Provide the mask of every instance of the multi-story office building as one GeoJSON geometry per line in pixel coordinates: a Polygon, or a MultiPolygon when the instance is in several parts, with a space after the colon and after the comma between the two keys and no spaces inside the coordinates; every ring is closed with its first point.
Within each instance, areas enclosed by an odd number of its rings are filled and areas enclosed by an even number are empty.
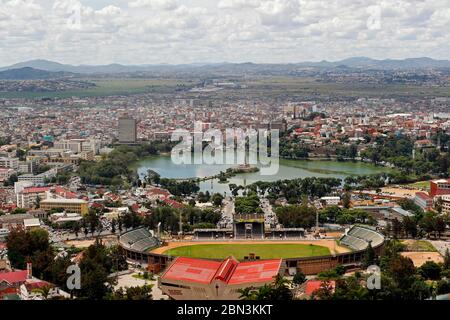
{"type": "Polygon", "coordinates": [[[446,214],[450,214],[450,195],[443,195],[442,197],[441,195],[442,201],[442,213],[446,214]]]}
{"type": "Polygon", "coordinates": [[[93,161],[94,159],[94,152],[92,151],[84,151],[79,154],[79,158],[87,161],[93,161]]]}
{"type": "Polygon", "coordinates": [[[0,157],[0,167],[7,168],[11,169],[18,170],[19,166],[19,158],[0,157]]]}
{"type": "Polygon", "coordinates": [[[119,119],[119,124],[118,129],[119,133],[118,138],[119,136],[119,143],[130,144],[136,143],[137,139],[137,124],[136,119],[135,119],[128,117],[122,117],[120,118],[119,119]]]}
{"type": "Polygon", "coordinates": [[[58,172],[57,168],[54,168],[38,175],[29,174],[21,175],[18,177],[18,181],[28,181],[32,182],[36,185],[42,185],[46,183],[46,180],[48,180],[54,177],[55,177],[58,172]]]}
{"type": "Polygon", "coordinates": [[[29,181],[19,181],[14,183],[14,192],[16,195],[26,188],[32,187],[33,185],[33,183],[29,181]]]}
{"type": "Polygon", "coordinates": [[[85,141],[82,144],[82,152],[91,152],[95,155],[98,155],[100,150],[101,144],[98,140],[92,139],[85,141]]]}
{"type": "Polygon", "coordinates": [[[88,204],[85,200],[77,199],[47,199],[40,202],[40,208],[44,210],[59,209],[61,208],[70,213],[77,213],[83,215],[88,214],[88,204]]]}
{"type": "Polygon", "coordinates": [[[79,139],[73,139],[69,140],[64,140],[58,141],[54,143],[54,148],[57,149],[69,150],[73,152],[74,153],[78,153],[82,151],[82,146],[83,140],[79,139]]]}
{"type": "Polygon", "coordinates": [[[18,171],[21,173],[25,174],[29,174],[34,172],[35,164],[35,162],[33,161],[20,161],[18,171]]]}
{"type": "Polygon", "coordinates": [[[16,194],[17,198],[17,206],[21,208],[32,208],[37,206],[38,202],[46,199],[47,197],[47,192],[50,191],[50,187],[33,187],[29,188],[25,188],[16,194]]]}
{"type": "Polygon", "coordinates": [[[434,180],[430,182],[430,195],[433,199],[436,196],[446,195],[450,195],[450,179],[441,179],[439,180],[434,180]]]}

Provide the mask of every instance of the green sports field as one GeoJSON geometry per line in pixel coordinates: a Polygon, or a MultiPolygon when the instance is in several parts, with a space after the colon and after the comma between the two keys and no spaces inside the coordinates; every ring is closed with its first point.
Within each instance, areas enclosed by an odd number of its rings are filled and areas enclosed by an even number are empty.
{"type": "Polygon", "coordinates": [[[231,255],[237,259],[242,260],[251,253],[253,253],[263,259],[293,258],[330,255],[330,250],[326,247],[307,244],[247,244],[204,244],[183,246],[167,250],[163,253],[167,255],[189,257],[196,258],[223,259],[231,255]]]}

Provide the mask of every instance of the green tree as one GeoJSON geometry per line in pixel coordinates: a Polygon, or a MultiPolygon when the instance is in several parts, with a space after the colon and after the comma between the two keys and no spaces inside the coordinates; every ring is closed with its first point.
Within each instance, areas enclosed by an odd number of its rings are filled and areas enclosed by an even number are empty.
{"type": "Polygon", "coordinates": [[[255,193],[251,193],[246,196],[238,197],[235,198],[235,212],[239,214],[251,214],[262,213],[262,209],[260,207],[260,200],[257,194],[255,193]]]}
{"type": "Polygon", "coordinates": [[[147,172],[146,181],[150,184],[152,184],[159,185],[159,184],[161,180],[161,176],[156,172],[152,170],[148,170],[147,172]]]}
{"type": "Polygon", "coordinates": [[[327,280],[323,281],[320,287],[312,293],[311,297],[312,299],[325,300],[331,300],[333,296],[334,292],[334,289],[332,284],[331,281],[327,280]]]}
{"type": "Polygon", "coordinates": [[[258,288],[251,287],[242,289],[239,289],[240,299],[245,300],[266,300],[270,301],[277,300],[292,300],[293,296],[291,291],[289,288],[290,282],[280,275],[277,275],[274,280],[274,282],[270,284],[266,284],[258,288]]]}
{"type": "Polygon", "coordinates": [[[444,233],[446,229],[446,223],[442,217],[436,217],[434,222],[435,230],[438,234],[439,239],[440,238],[442,233],[444,233]]]}
{"type": "Polygon", "coordinates": [[[220,207],[221,206],[224,199],[224,198],[220,193],[217,193],[213,194],[213,195],[211,199],[213,203],[216,207],[220,207]]]}
{"type": "Polygon", "coordinates": [[[108,300],[134,300],[141,301],[152,300],[152,286],[150,285],[146,285],[138,287],[120,288],[112,293],[108,296],[108,300]]]}
{"type": "Polygon", "coordinates": [[[399,288],[405,289],[409,288],[412,284],[414,280],[414,276],[416,272],[416,269],[411,259],[400,255],[396,255],[390,262],[388,272],[392,277],[396,283],[399,288]]]}
{"type": "Polygon", "coordinates": [[[436,288],[436,292],[438,295],[447,294],[450,292],[450,282],[449,280],[445,280],[441,279],[443,280],[438,281],[436,288]]]}
{"type": "Polygon", "coordinates": [[[83,258],[79,264],[82,276],[81,279],[81,289],[78,294],[81,298],[85,298],[91,300],[102,300],[107,294],[111,292],[111,279],[107,277],[113,269],[113,261],[108,254],[108,251],[104,245],[97,240],[95,243],[87,248],[84,253],[83,258]]]}
{"type": "Polygon", "coordinates": [[[402,223],[402,227],[406,234],[408,237],[408,235],[414,238],[417,236],[418,232],[418,230],[416,222],[411,218],[407,216],[405,218],[404,216],[402,223]]]}
{"type": "Polygon", "coordinates": [[[316,217],[316,209],[306,203],[299,205],[291,205],[280,207],[275,210],[279,221],[284,227],[289,228],[310,228],[315,225],[316,217]]]}
{"type": "Polygon", "coordinates": [[[438,264],[433,261],[426,261],[419,269],[419,273],[426,279],[435,280],[440,280],[441,268],[438,264]]]}
{"type": "Polygon", "coordinates": [[[51,276],[49,267],[50,267],[54,260],[55,255],[49,243],[49,237],[47,231],[43,229],[38,228],[27,231],[20,229],[13,229],[7,237],[8,257],[13,268],[21,269],[25,269],[27,261],[33,263],[33,275],[43,279],[49,279],[51,276]]]}
{"type": "Polygon", "coordinates": [[[368,246],[364,255],[364,257],[362,263],[363,268],[367,268],[370,266],[375,264],[376,262],[376,255],[375,251],[372,246],[370,242],[369,242],[368,246]]]}
{"type": "Polygon", "coordinates": [[[342,200],[344,208],[348,209],[350,208],[351,200],[351,196],[350,192],[346,192],[343,197],[342,200]]]}
{"type": "Polygon", "coordinates": [[[293,283],[297,284],[298,285],[302,284],[303,283],[306,281],[306,277],[304,273],[300,271],[299,271],[294,275],[293,279],[293,283]]]}
{"type": "Polygon", "coordinates": [[[445,252],[443,266],[443,270],[447,270],[450,269],[450,252],[448,248],[447,248],[445,252]]]}

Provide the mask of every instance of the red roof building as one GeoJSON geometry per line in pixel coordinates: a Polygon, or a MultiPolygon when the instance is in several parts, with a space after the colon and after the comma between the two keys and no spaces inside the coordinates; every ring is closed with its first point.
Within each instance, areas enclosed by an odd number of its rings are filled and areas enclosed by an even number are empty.
{"type": "Polygon", "coordinates": [[[450,179],[439,179],[441,180],[436,180],[430,181],[430,196],[433,198],[437,196],[446,195],[450,195],[450,179]]]}
{"type": "Polygon", "coordinates": [[[172,199],[167,199],[167,198],[162,201],[169,206],[170,206],[176,209],[181,209],[185,206],[183,204],[179,202],[172,199]]]}
{"type": "Polygon", "coordinates": [[[201,300],[205,299],[220,300],[238,300],[240,295],[238,290],[250,287],[259,287],[269,283],[273,282],[274,278],[280,271],[282,260],[261,260],[244,262],[240,262],[232,257],[228,258],[221,262],[209,260],[197,259],[182,257],[178,257],[173,262],[166,270],[160,278],[159,283],[161,290],[172,298],[178,300],[201,300]]]}
{"type": "Polygon", "coordinates": [[[5,283],[9,286],[13,287],[17,287],[26,282],[26,281],[28,277],[28,271],[26,270],[22,270],[18,271],[15,271],[3,273],[0,273],[0,284],[5,283]]]}
{"type": "Polygon", "coordinates": [[[0,204],[0,210],[10,212],[16,209],[17,207],[17,205],[13,203],[9,204],[0,204]]]}
{"type": "Polygon", "coordinates": [[[158,200],[156,199],[163,200],[169,198],[171,195],[167,190],[155,187],[152,187],[147,193],[147,198],[151,200],[158,200]]]}
{"type": "Polygon", "coordinates": [[[59,186],[56,186],[54,189],[54,193],[64,198],[69,199],[76,199],[78,198],[77,194],[71,191],[59,186]]]}
{"type": "Polygon", "coordinates": [[[44,193],[48,191],[50,191],[51,188],[49,187],[31,187],[27,188],[24,188],[22,191],[23,194],[38,193],[44,193]]]}
{"type": "Polygon", "coordinates": [[[6,296],[14,296],[18,294],[19,289],[14,287],[10,287],[2,288],[0,282],[0,300],[5,300],[6,298],[6,296]]]}

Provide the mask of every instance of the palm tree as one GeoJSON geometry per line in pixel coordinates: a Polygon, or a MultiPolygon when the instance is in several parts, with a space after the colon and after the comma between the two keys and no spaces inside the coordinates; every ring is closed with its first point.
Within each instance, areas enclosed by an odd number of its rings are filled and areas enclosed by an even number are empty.
{"type": "Polygon", "coordinates": [[[282,276],[282,275],[278,274],[275,278],[273,286],[273,289],[271,293],[270,300],[292,300],[293,296],[292,292],[289,287],[290,287],[291,282],[282,276]]]}
{"type": "Polygon", "coordinates": [[[275,289],[270,285],[267,285],[267,284],[259,288],[255,295],[255,300],[271,300],[272,297],[275,289]]]}
{"type": "Polygon", "coordinates": [[[238,289],[238,291],[240,294],[239,299],[244,300],[255,300],[255,288],[251,287],[249,287],[242,289],[238,289]]]}
{"type": "Polygon", "coordinates": [[[289,290],[290,281],[281,276],[282,275],[278,275],[274,278],[274,282],[271,284],[267,284],[257,289],[253,287],[245,288],[239,290],[240,296],[239,298],[243,300],[292,300],[293,295],[290,289],[289,290]]]}
{"type": "Polygon", "coordinates": [[[278,274],[275,277],[274,284],[274,288],[277,289],[284,288],[288,288],[290,284],[290,281],[283,277],[282,275],[278,274]]]}

